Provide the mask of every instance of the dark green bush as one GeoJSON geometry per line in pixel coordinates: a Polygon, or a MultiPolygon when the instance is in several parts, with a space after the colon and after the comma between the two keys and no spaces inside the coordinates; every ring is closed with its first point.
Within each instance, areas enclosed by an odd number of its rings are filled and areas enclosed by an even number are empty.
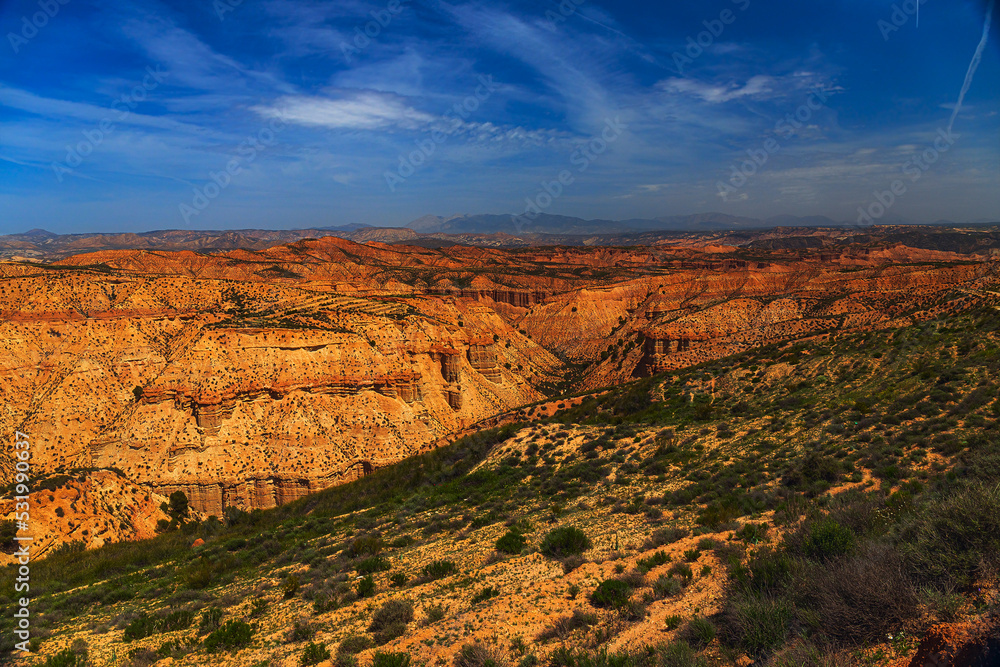
{"type": "Polygon", "coordinates": [[[591,548],[591,542],[584,532],[578,528],[570,526],[563,526],[550,531],[544,538],[540,548],[542,553],[551,558],[560,559],[576,554],[580,554],[591,548]]]}
{"type": "Polygon", "coordinates": [[[697,617],[688,622],[681,634],[688,641],[696,646],[704,648],[715,639],[716,633],[716,628],[707,618],[697,617]]]}
{"type": "Polygon", "coordinates": [[[126,641],[134,641],[148,637],[158,632],[159,628],[159,624],[157,619],[145,613],[143,613],[137,618],[130,622],[123,632],[123,639],[126,641]]]}
{"type": "Polygon", "coordinates": [[[744,525],[736,534],[737,538],[749,544],[756,544],[767,541],[769,527],[767,523],[753,523],[751,522],[744,525]]]}
{"type": "Polygon", "coordinates": [[[496,550],[502,553],[514,555],[520,554],[525,545],[527,540],[525,536],[517,532],[510,531],[497,540],[495,546],[496,550]]]}
{"type": "Polygon", "coordinates": [[[646,573],[659,566],[669,563],[671,559],[669,555],[664,551],[661,550],[656,552],[649,557],[637,560],[637,568],[641,573],[646,573]]]}
{"type": "Polygon", "coordinates": [[[423,567],[422,572],[423,576],[432,580],[441,578],[455,574],[457,572],[457,568],[453,562],[445,560],[434,561],[423,567]]]}
{"type": "Polygon", "coordinates": [[[254,633],[253,628],[245,622],[236,620],[230,620],[209,635],[205,640],[205,648],[208,653],[213,653],[223,650],[233,652],[250,644],[254,633]]]}
{"type": "Polygon", "coordinates": [[[382,652],[376,652],[373,657],[372,667],[409,667],[411,660],[411,655],[404,653],[382,652]]]}
{"type": "Polygon", "coordinates": [[[88,664],[86,651],[79,653],[69,648],[62,650],[48,658],[44,663],[40,663],[42,667],[87,667],[88,664]]]}
{"type": "Polygon", "coordinates": [[[853,549],[855,542],[854,534],[847,528],[830,518],[825,518],[812,524],[803,545],[804,554],[811,558],[822,560],[835,558],[846,555],[853,549]]]}
{"type": "Polygon", "coordinates": [[[407,626],[414,618],[413,606],[409,601],[396,599],[387,601],[376,611],[368,628],[368,632],[374,634],[376,643],[383,644],[404,634],[407,626]]]}
{"type": "Polygon", "coordinates": [[[372,574],[378,572],[387,571],[391,569],[391,565],[387,559],[381,556],[371,556],[360,561],[356,564],[355,568],[358,573],[362,575],[372,574]]]}
{"type": "Polygon", "coordinates": [[[725,613],[725,624],[727,640],[745,650],[751,656],[756,658],[765,657],[784,644],[789,632],[789,627],[794,615],[794,609],[791,603],[784,598],[760,597],[749,595],[740,595],[731,599],[725,613]]]}
{"type": "Polygon", "coordinates": [[[593,592],[590,597],[591,604],[596,607],[603,608],[619,608],[625,606],[629,601],[632,591],[632,587],[626,582],[616,579],[602,581],[593,592]]]}
{"type": "Polygon", "coordinates": [[[371,575],[366,575],[357,581],[355,588],[356,593],[359,598],[365,598],[370,597],[375,594],[376,586],[374,579],[371,575]]]}
{"type": "Polygon", "coordinates": [[[465,644],[455,655],[453,663],[454,667],[503,667],[506,663],[497,651],[478,643],[476,644],[465,644]]]}
{"type": "Polygon", "coordinates": [[[338,656],[345,655],[353,655],[372,647],[374,645],[372,640],[364,635],[351,635],[344,637],[338,646],[337,652],[338,656]]]}
{"type": "Polygon", "coordinates": [[[267,610],[269,606],[269,601],[265,598],[257,598],[253,600],[249,614],[250,618],[256,618],[263,615],[267,610]]]}
{"type": "Polygon", "coordinates": [[[492,586],[487,586],[480,590],[471,600],[472,604],[474,604],[488,600],[501,594],[500,589],[492,586]]]}
{"type": "Polygon", "coordinates": [[[673,576],[678,577],[683,580],[684,585],[690,583],[693,578],[693,571],[690,565],[686,563],[678,563],[673,565],[669,568],[668,573],[673,576]]]}
{"type": "Polygon", "coordinates": [[[290,599],[296,595],[301,586],[300,578],[297,575],[291,574],[284,579],[281,588],[284,599],[290,599]]]}
{"type": "Polygon", "coordinates": [[[792,565],[791,559],[785,551],[771,548],[761,548],[752,553],[743,561],[731,568],[730,576],[737,590],[745,591],[755,594],[762,594],[781,590],[790,582],[792,565]]]}
{"type": "Polygon", "coordinates": [[[207,634],[219,628],[223,614],[223,610],[216,608],[206,608],[202,613],[198,633],[200,635],[207,634]]]}
{"type": "Polygon", "coordinates": [[[316,633],[316,628],[311,625],[308,621],[302,620],[296,620],[288,634],[288,640],[291,644],[313,639],[316,633]]]}
{"type": "Polygon", "coordinates": [[[674,543],[688,536],[691,533],[686,529],[675,527],[666,527],[655,530],[643,546],[643,550],[648,550],[674,543]]]}
{"type": "Polygon", "coordinates": [[[653,582],[652,587],[654,596],[661,599],[678,595],[683,591],[683,583],[678,579],[671,576],[662,575],[653,582]]]}
{"type": "Polygon", "coordinates": [[[330,659],[331,655],[327,647],[321,644],[311,643],[304,648],[303,653],[300,659],[300,665],[306,667],[318,664],[326,660],[330,659]]]}

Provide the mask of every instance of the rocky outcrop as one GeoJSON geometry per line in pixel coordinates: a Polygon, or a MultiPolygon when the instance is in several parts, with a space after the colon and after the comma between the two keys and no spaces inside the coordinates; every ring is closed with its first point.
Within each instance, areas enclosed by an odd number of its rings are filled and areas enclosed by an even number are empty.
{"type": "MultiPolygon", "coordinates": [[[[38,488],[43,482],[36,482],[36,490],[29,494],[31,551],[33,559],[42,558],[63,546],[72,543],[81,543],[88,549],[119,541],[149,538],[155,536],[157,521],[168,518],[159,507],[167,498],[131,482],[113,470],[97,470],[84,474],[79,472],[73,475],[49,477],[43,484],[47,488],[38,488]]],[[[12,519],[15,514],[14,500],[8,498],[0,499],[0,519],[12,519]]],[[[0,565],[13,564],[15,560],[12,555],[0,553],[0,565]]]]}
{"type": "Polygon", "coordinates": [[[483,343],[471,343],[467,352],[469,364],[474,370],[493,382],[500,382],[503,377],[497,365],[497,361],[496,352],[492,343],[483,343]]]}
{"type": "Polygon", "coordinates": [[[520,291],[496,289],[482,289],[478,290],[468,289],[451,289],[433,288],[428,290],[429,294],[449,296],[459,298],[469,298],[477,300],[488,300],[521,308],[527,308],[545,301],[551,293],[537,290],[527,291],[520,291]]]}
{"type": "Polygon", "coordinates": [[[641,334],[643,341],[643,354],[635,373],[639,377],[649,376],[672,369],[672,357],[691,351],[692,340],[688,338],[674,338],[668,333],[662,333],[657,331],[643,330],[641,334]]]}

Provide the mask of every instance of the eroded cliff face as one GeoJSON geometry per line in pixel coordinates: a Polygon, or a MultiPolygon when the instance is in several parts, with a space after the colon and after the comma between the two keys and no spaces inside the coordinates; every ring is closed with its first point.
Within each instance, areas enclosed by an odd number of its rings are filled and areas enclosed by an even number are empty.
{"type": "MultiPolygon", "coordinates": [[[[29,494],[30,530],[22,534],[32,537],[30,547],[33,559],[43,557],[69,543],[81,543],[87,548],[94,548],[110,543],[128,540],[145,539],[154,536],[157,522],[167,518],[160,508],[165,498],[129,481],[115,472],[106,470],[71,475],[64,479],[52,479],[54,489],[38,489],[29,494]]],[[[5,498],[0,501],[0,516],[8,516],[14,512],[14,500],[5,498]]],[[[11,554],[0,553],[0,565],[12,564],[16,560],[11,554]]]]}
{"type": "MultiPolygon", "coordinates": [[[[995,265],[900,247],[850,249],[837,254],[769,250],[755,254],[735,247],[543,248],[512,252],[460,247],[434,250],[321,238],[263,250],[206,255],[187,252],[115,251],[72,257],[49,267],[0,262],[0,399],[0,428],[30,434],[35,471],[116,468],[144,489],[165,496],[182,489],[196,510],[221,516],[224,507],[268,508],[359,477],[536,400],[562,377],[563,360],[586,364],[579,388],[600,387],[737,353],[750,347],[833,332],[888,327],[973,305],[986,290],[996,290],[995,265]]],[[[9,452],[0,452],[0,481],[9,481],[12,469],[9,452]]]]}
{"type": "MultiPolygon", "coordinates": [[[[320,293],[278,284],[196,279],[184,276],[115,275],[71,271],[23,277],[0,288],[4,386],[0,390],[6,410],[0,417],[6,433],[18,429],[30,434],[35,470],[48,473],[71,468],[117,468],[133,481],[164,496],[182,489],[196,510],[221,516],[224,507],[268,508],[357,477],[411,455],[475,423],[542,397],[537,386],[554,378],[561,364],[553,355],[514,330],[498,313],[474,300],[439,296],[416,299],[343,297],[329,288],[320,293]]],[[[3,456],[5,477],[10,475],[10,456],[3,456]]]]}
{"type": "Polygon", "coordinates": [[[677,270],[663,276],[631,280],[600,289],[582,289],[558,295],[522,313],[519,325],[544,346],[567,358],[590,363],[583,377],[583,387],[596,388],[733,355],[761,345],[790,341],[830,332],[863,331],[900,326],[969,307],[998,284],[995,264],[983,263],[936,265],[920,262],[897,265],[858,266],[853,259],[849,264],[796,261],[778,263],[744,262],[717,270],[677,270]]]}

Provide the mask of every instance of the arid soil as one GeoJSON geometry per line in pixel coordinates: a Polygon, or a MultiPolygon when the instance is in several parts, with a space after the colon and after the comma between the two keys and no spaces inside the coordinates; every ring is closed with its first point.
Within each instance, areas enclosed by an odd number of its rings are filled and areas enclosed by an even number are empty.
{"type": "MultiPolygon", "coordinates": [[[[437,250],[327,237],[256,250],[203,254],[187,251],[112,250],[76,255],[48,265],[0,262],[1,431],[29,433],[35,474],[115,468],[150,495],[184,491],[196,511],[220,517],[226,507],[271,508],[402,459],[560,390],[590,390],[692,365],[767,344],[838,332],[889,328],[928,318],[957,303],[976,301],[995,282],[996,264],[983,258],[893,244],[846,245],[836,250],[752,250],[718,242],[635,247],[559,247],[501,250],[456,246],[437,250]]],[[[89,546],[142,533],[143,527],[116,532],[79,529],[85,518],[54,522],[41,510],[36,519],[67,541],[81,539],[89,546]]],[[[0,452],[0,483],[11,481],[12,459],[0,452]]]]}

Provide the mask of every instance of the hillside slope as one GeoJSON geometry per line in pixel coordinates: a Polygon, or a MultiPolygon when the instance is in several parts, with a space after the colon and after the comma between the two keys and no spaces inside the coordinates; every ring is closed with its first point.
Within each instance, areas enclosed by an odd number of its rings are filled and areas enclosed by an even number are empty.
{"type": "MultiPolygon", "coordinates": [[[[172,665],[319,665],[329,651],[338,665],[422,664],[614,665],[873,665],[972,664],[986,653],[998,621],[1000,550],[1000,399],[1000,305],[994,297],[975,308],[887,331],[812,338],[792,345],[774,345],[628,384],[571,404],[548,420],[487,431],[275,509],[228,516],[229,526],[207,520],[145,541],[50,557],[33,565],[33,611],[43,656],[14,664],[45,664],[46,656],[87,652],[95,665],[143,665],[169,658],[172,665]]],[[[11,619],[12,577],[5,577],[5,623],[11,619]]]]}

